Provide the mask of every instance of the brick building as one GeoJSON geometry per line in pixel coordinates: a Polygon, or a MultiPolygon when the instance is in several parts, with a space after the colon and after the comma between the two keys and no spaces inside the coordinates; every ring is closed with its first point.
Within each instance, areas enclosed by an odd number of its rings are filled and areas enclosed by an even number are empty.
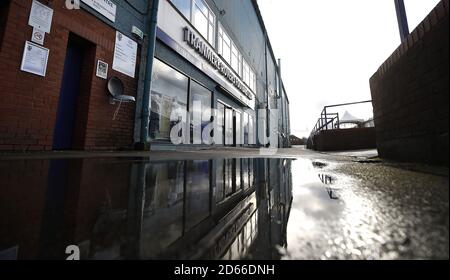
{"type": "MultiPolygon", "coordinates": [[[[264,131],[274,134],[279,146],[289,146],[289,100],[282,81],[278,64],[273,51],[256,1],[162,0],[154,7],[159,7],[156,42],[150,39],[152,32],[150,22],[154,1],[80,0],[81,6],[74,8],[72,1],[32,0],[7,0],[0,3],[0,139],[0,151],[85,150],[115,150],[149,142],[153,146],[173,146],[169,133],[176,124],[169,118],[176,108],[185,108],[190,118],[194,111],[193,102],[200,102],[203,110],[216,109],[221,113],[209,119],[219,124],[210,135],[223,135],[215,145],[256,147],[261,145],[257,135],[264,131]],[[107,83],[113,78],[122,82],[124,90],[121,94],[134,98],[136,102],[113,102],[107,83]],[[278,121],[261,114],[258,110],[279,109],[278,121]],[[149,62],[153,62],[152,78],[146,72],[149,62]],[[155,47],[154,58],[146,51],[155,47]],[[182,39],[186,33],[190,34],[191,41],[182,39]],[[264,119],[266,123],[260,126],[257,119],[264,119]],[[202,55],[198,48],[199,43],[205,51],[202,55]],[[148,95],[151,104],[143,103],[148,95]],[[149,82],[152,89],[145,94],[149,82]],[[149,124],[145,130],[141,120],[149,124]],[[150,113],[146,113],[147,105],[150,113]]],[[[207,125],[202,119],[201,130],[207,125]]],[[[183,144],[197,144],[192,141],[183,144]]]]}
{"type": "MultiPolygon", "coordinates": [[[[126,1],[115,1],[113,16],[96,11],[83,2],[80,9],[68,9],[64,1],[38,1],[53,10],[51,29],[45,36],[43,47],[50,49],[45,77],[21,71],[21,66],[25,42],[31,40],[33,27],[28,24],[33,0],[8,0],[0,3],[0,150],[107,149],[114,149],[132,145],[135,105],[131,103],[122,105],[115,119],[114,114],[119,104],[111,105],[107,90],[107,80],[96,76],[96,70],[98,59],[109,64],[108,77],[116,76],[122,80],[126,95],[135,96],[137,90],[139,62],[136,66],[136,74],[134,78],[113,69],[113,59],[117,31],[130,38],[133,25],[143,30],[147,8],[147,0],[133,1],[133,6],[126,1]],[[78,94],[72,94],[66,89],[70,83],[79,84],[78,94]]],[[[141,48],[139,43],[138,54],[141,48]]]]}

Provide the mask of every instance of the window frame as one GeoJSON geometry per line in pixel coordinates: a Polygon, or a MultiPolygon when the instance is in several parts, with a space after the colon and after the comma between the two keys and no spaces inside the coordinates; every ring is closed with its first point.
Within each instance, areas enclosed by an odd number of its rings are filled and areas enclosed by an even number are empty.
{"type": "Polygon", "coordinates": [[[243,64],[242,69],[243,73],[242,78],[245,84],[254,92],[256,92],[256,88],[257,78],[256,73],[244,57],[243,60],[243,64]]]}
{"type": "Polygon", "coordinates": [[[203,37],[207,43],[215,49],[221,58],[223,58],[228,65],[249,88],[254,93],[256,93],[257,83],[257,75],[253,68],[244,57],[242,52],[229,34],[228,34],[223,25],[217,18],[217,17],[205,0],[187,0],[190,4],[190,18],[186,18],[183,12],[170,0],[169,2],[182,16],[188,20],[201,37],[203,37]],[[207,34],[202,34],[197,27],[195,23],[194,8],[198,9],[206,19],[207,23],[207,34]],[[206,16],[199,5],[203,5],[209,14],[206,16]],[[224,53],[224,45],[226,45],[226,50],[224,53]]]}
{"type": "Polygon", "coordinates": [[[212,10],[204,0],[190,0],[191,4],[190,15],[190,22],[202,37],[204,37],[208,43],[212,46],[215,46],[216,37],[217,23],[217,18],[213,11],[212,10]],[[195,21],[194,12],[194,8],[196,5],[202,14],[206,17],[207,25],[207,30],[206,35],[201,33],[197,28],[195,21]],[[198,3],[198,2],[205,6],[206,9],[209,15],[205,15],[202,10],[198,3]],[[212,26],[212,34],[210,33],[210,29],[212,26]],[[210,37],[211,34],[211,39],[210,37]]]}
{"type": "MultiPolygon", "coordinates": [[[[207,85],[200,81],[192,77],[187,73],[179,68],[167,62],[162,58],[156,55],[154,61],[158,61],[167,66],[186,77],[188,79],[187,94],[187,109],[188,115],[187,115],[185,131],[190,135],[190,126],[189,128],[191,113],[191,105],[190,107],[192,92],[192,88],[191,86],[193,82],[209,91],[211,94],[211,101],[210,108],[214,110],[214,92],[209,89],[207,85]]],[[[149,142],[170,142],[170,136],[169,139],[157,138],[151,138],[149,135],[149,142]]],[[[150,99],[153,97],[150,95],[150,99]]],[[[150,130],[149,133],[150,135],[150,130]]]]}
{"type": "Polygon", "coordinates": [[[233,41],[231,41],[231,55],[230,64],[232,69],[237,73],[239,77],[242,77],[242,65],[243,57],[239,49],[233,41]],[[234,57],[237,61],[237,69],[234,68],[233,63],[233,59],[234,57]],[[235,51],[236,49],[236,56],[233,52],[233,47],[235,51]]]}

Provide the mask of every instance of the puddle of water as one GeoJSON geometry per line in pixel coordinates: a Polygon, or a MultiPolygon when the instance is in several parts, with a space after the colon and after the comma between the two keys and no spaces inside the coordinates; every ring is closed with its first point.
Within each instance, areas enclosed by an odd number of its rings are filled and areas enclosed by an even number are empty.
{"type": "Polygon", "coordinates": [[[182,160],[166,161],[103,159],[42,160],[26,161],[22,160],[0,161],[0,180],[3,184],[0,193],[0,259],[64,259],[67,245],[78,245],[82,259],[264,259],[280,258],[274,246],[286,246],[286,228],[292,196],[291,159],[247,159],[182,160]]]}
{"type": "Polygon", "coordinates": [[[268,259],[394,259],[399,257],[399,252],[414,243],[406,234],[404,229],[392,226],[405,220],[401,214],[390,215],[391,210],[381,205],[378,192],[362,187],[361,182],[334,172],[333,164],[326,163],[318,164],[306,159],[246,159],[231,159],[152,161],[141,159],[122,159],[22,160],[0,161],[0,259],[65,259],[67,246],[76,245],[80,249],[81,259],[268,259]]]}

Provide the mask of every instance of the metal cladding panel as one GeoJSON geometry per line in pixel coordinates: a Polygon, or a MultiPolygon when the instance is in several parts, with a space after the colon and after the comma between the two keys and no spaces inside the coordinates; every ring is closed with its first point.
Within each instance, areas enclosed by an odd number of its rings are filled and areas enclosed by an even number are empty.
{"type": "Polygon", "coordinates": [[[145,24],[147,11],[148,1],[152,0],[111,0],[117,7],[116,14],[116,18],[115,23],[109,20],[98,12],[82,2],[81,3],[81,7],[89,12],[104,22],[127,36],[132,37],[131,29],[133,25],[145,32],[145,24]]]}

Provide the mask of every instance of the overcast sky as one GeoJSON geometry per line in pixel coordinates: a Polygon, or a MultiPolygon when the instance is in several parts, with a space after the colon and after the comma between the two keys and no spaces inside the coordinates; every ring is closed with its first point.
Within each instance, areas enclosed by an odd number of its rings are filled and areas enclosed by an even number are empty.
{"type": "MultiPolygon", "coordinates": [[[[258,0],[276,57],[281,58],[282,75],[290,101],[291,121],[291,132],[298,136],[308,136],[319,116],[322,108],[326,105],[367,100],[371,100],[369,79],[383,62],[390,56],[400,43],[394,0],[258,0]]],[[[414,29],[437,4],[440,0],[405,0],[410,30],[414,29]]],[[[343,108],[357,117],[366,118],[372,116],[372,107],[365,105],[351,108],[343,108]]]]}

